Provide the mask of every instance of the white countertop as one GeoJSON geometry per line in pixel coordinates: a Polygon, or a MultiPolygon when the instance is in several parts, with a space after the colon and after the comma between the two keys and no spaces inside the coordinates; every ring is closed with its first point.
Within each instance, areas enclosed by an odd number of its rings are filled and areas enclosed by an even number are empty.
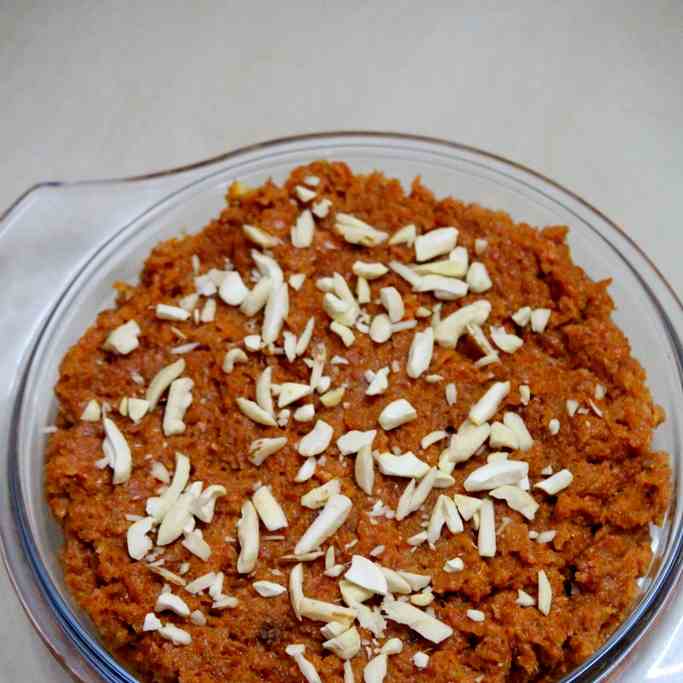
{"type": "MultiPolygon", "coordinates": [[[[643,247],[678,291],[683,291],[683,269],[679,266],[683,239],[679,207],[683,191],[683,86],[683,5],[677,2],[455,2],[385,2],[303,3],[230,2],[138,3],[56,2],[28,2],[7,3],[0,14],[0,100],[4,105],[0,136],[0,212],[37,181],[121,176],[162,169],[214,156],[237,146],[290,134],[324,130],[367,129],[412,132],[455,140],[491,151],[530,166],[578,193],[621,225],[643,247]]],[[[0,681],[68,681],[34,635],[0,568],[0,590],[5,617],[0,622],[0,681]]]]}

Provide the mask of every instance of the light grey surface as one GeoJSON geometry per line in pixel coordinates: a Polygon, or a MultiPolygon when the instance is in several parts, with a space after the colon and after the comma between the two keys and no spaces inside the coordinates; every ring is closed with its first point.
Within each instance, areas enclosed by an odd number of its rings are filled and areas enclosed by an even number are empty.
{"type": "MultiPolygon", "coordinates": [[[[407,131],[453,139],[499,153],[544,173],[580,194],[623,226],[645,249],[678,290],[683,290],[683,270],[679,265],[683,236],[677,211],[683,195],[683,136],[680,131],[683,108],[680,66],[683,62],[683,6],[678,2],[571,2],[473,3],[349,2],[320,7],[322,3],[196,2],[167,7],[159,3],[67,3],[4,2],[0,4],[0,98],[3,114],[0,130],[0,211],[32,183],[43,180],[88,178],[136,174],[195,161],[248,143],[293,133],[352,128],[407,131]]],[[[0,680],[66,680],[35,638],[3,575],[0,584],[5,614],[0,623],[0,680]]]]}

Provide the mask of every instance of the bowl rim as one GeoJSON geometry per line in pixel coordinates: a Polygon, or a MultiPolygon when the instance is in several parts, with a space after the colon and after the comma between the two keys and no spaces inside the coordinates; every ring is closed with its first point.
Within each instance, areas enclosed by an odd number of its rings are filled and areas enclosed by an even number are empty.
{"type": "MultiPolygon", "coordinates": [[[[29,188],[0,215],[0,233],[4,232],[5,223],[31,193],[46,188],[64,189],[138,183],[201,170],[254,152],[265,151],[284,145],[339,139],[340,144],[352,138],[401,143],[411,142],[433,145],[470,154],[515,170],[542,182],[579,204],[618,234],[649,267],[682,314],[683,305],[675,291],[657,267],[644,252],[618,225],[580,196],[553,180],[519,163],[479,148],[434,137],[391,132],[350,130],[323,132],[282,137],[241,147],[214,157],[164,170],[133,176],[87,180],[41,182],[29,188]]],[[[660,567],[653,580],[656,590],[649,590],[602,646],[575,669],[561,679],[562,683],[597,680],[613,671],[630,652],[660,612],[683,570],[683,534],[671,540],[673,550],[660,567]]],[[[74,623],[62,616],[59,601],[56,605],[50,593],[51,581],[44,574],[41,562],[33,554],[22,507],[17,471],[8,478],[13,511],[24,555],[43,595],[50,605],[52,612],[79,652],[100,674],[104,673],[101,667],[121,680],[135,680],[110,652],[74,623]]],[[[208,174],[193,177],[174,190],[160,192],[160,198],[151,202],[128,222],[119,226],[100,243],[82,266],[71,275],[40,323],[19,367],[20,380],[11,410],[13,425],[20,414],[25,386],[43,335],[65,295],[97,256],[131,226],[212,175],[208,174]]],[[[32,623],[50,650],[72,674],[78,675],[60,654],[56,652],[36,616],[32,613],[14,574],[5,550],[4,532],[0,549],[11,583],[32,623]]],[[[671,337],[677,352],[679,365],[683,358],[683,348],[672,324],[671,337]]],[[[10,457],[17,453],[17,430],[12,430],[10,437],[10,457]]],[[[663,320],[670,323],[668,316],[662,309],[663,320]]],[[[651,297],[658,303],[658,297],[650,291],[651,297]]]]}

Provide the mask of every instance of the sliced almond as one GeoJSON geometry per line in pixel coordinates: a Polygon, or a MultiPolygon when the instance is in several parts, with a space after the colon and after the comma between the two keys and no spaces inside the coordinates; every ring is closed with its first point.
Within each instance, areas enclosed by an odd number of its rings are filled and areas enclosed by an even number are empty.
{"type": "Polygon", "coordinates": [[[342,386],[326,392],[320,396],[320,400],[323,405],[328,408],[335,407],[341,403],[343,399],[346,390],[345,386],[342,386]]]}
{"type": "Polygon", "coordinates": [[[301,554],[313,550],[321,545],[324,541],[335,533],[343,524],[349,515],[352,505],[351,500],[345,496],[341,495],[334,495],[328,501],[323,509],[306,531],[295,547],[294,554],[301,554]]]}
{"type": "Polygon", "coordinates": [[[277,597],[287,592],[287,589],[283,586],[274,582],[263,580],[256,581],[252,584],[256,592],[262,597],[266,598],[277,597]]]}
{"type": "Polygon", "coordinates": [[[251,291],[246,294],[241,302],[240,311],[245,315],[249,317],[255,316],[266,304],[273,288],[273,280],[269,277],[263,276],[256,284],[251,291]]]}
{"type": "Polygon", "coordinates": [[[475,404],[470,410],[469,415],[469,420],[476,425],[481,425],[486,422],[495,415],[501,404],[510,391],[510,381],[505,382],[495,382],[475,404]]]}
{"type": "Polygon", "coordinates": [[[145,517],[135,522],[128,528],[127,535],[127,547],[130,557],[135,560],[141,560],[154,547],[154,543],[147,535],[152,529],[156,523],[155,519],[151,517],[145,517]]]}
{"type": "Polygon", "coordinates": [[[389,366],[382,368],[373,374],[365,393],[370,396],[383,394],[388,389],[389,383],[388,379],[389,373],[389,366]]]}
{"type": "Polygon", "coordinates": [[[408,538],[406,541],[411,547],[416,547],[428,541],[428,531],[421,531],[408,538]]]}
{"type": "Polygon", "coordinates": [[[251,501],[245,501],[242,506],[240,519],[237,526],[238,538],[240,546],[240,552],[237,564],[237,571],[241,574],[247,574],[255,569],[258,558],[260,539],[258,517],[256,509],[251,501]]]}
{"type": "Polygon", "coordinates": [[[280,392],[278,396],[278,408],[282,408],[291,404],[312,393],[311,387],[307,384],[301,384],[290,382],[286,382],[280,385],[280,392]]]}
{"type": "Polygon", "coordinates": [[[441,430],[435,430],[426,435],[422,438],[420,443],[420,447],[424,450],[428,448],[432,445],[444,439],[448,438],[448,432],[441,430]]]}
{"type": "Polygon", "coordinates": [[[522,607],[530,607],[536,604],[536,602],[534,598],[526,592],[518,588],[518,595],[516,600],[516,604],[522,607]]]}
{"type": "Polygon", "coordinates": [[[323,647],[330,650],[343,660],[348,660],[356,656],[360,652],[361,644],[360,636],[355,626],[336,636],[324,642],[323,647]]]}
{"type": "Polygon", "coordinates": [[[519,450],[526,451],[532,447],[534,442],[522,418],[515,413],[509,412],[505,412],[503,420],[504,424],[513,431],[514,431],[517,437],[519,450]]]}
{"type": "Polygon", "coordinates": [[[219,497],[225,496],[227,492],[224,486],[220,485],[210,485],[202,492],[192,505],[192,512],[199,520],[208,524],[213,520],[216,502],[219,497]]]}
{"type": "Polygon", "coordinates": [[[204,561],[208,561],[212,553],[210,546],[208,544],[203,538],[202,532],[196,529],[185,533],[182,546],[197,557],[204,561]]]}
{"type": "Polygon", "coordinates": [[[299,454],[305,457],[309,457],[318,455],[324,452],[329,445],[333,436],[333,428],[323,420],[317,420],[313,429],[301,439],[297,447],[299,454]]]}
{"type": "Polygon", "coordinates": [[[173,381],[170,386],[168,398],[164,412],[163,423],[163,431],[165,436],[170,436],[180,434],[184,432],[186,427],[183,421],[184,416],[192,401],[192,390],[194,383],[190,378],[180,378],[173,381]]]}
{"type": "Polygon", "coordinates": [[[478,543],[477,543],[479,555],[483,557],[494,557],[496,553],[496,540],[495,517],[495,512],[493,504],[489,499],[483,499],[479,511],[479,520],[478,543]]]}
{"type": "Polygon", "coordinates": [[[303,506],[310,509],[318,509],[323,507],[333,496],[338,495],[341,491],[341,483],[339,479],[332,479],[326,483],[311,490],[301,497],[300,501],[303,506]]]}
{"type": "Polygon", "coordinates": [[[479,425],[475,425],[469,421],[465,421],[460,426],[457,433],[451,437],[449,447],[442,454],[439,465],[441,469],[446,469],[441,465],[448,463],[454,464],[466,461],[482,446],[489,437],[490,433],[490,426],[486,423],[479,425]]]}
{"type": "MultiPolygon", "coordinates": [[[[432,489],[438,475],[438,468],[431,468],[424,476],[416,487],[410,501],[409,513],[408,514],[417,510],[423,505],[432,489]]],[[[400,518],[397,511],[396,519],[400,522],[400,518]]]]}
{"type": "Polygon", "coordinates": [[[282,282],[271,290],[266,305],[264,313],[261,336],[265,345],[274,343],[279,336],[283,325],[289,311],[289,303],[288,286],[286,282],[282,282]]]}
{"type": "Polygon", "coordinates": [[[397,572],[391,569],[384,567],[380,567],[381,570],[387,582],[387,588],[390,593],[409,594],[412,592],[410,584],[397,572]]]}
{"type": "Polygon", "coordinates": [[[468,285],[461,280],[455,278],[432,274],[422,275],[419,284],[415,287],[415,291],[420,292],[433,292],[435,297],[441,300],[450,301],[458,299],[467,295],[468,291],[468,285]]]}
{"type": "Polygon", "coordinates": [[[127,355],[140,346],[138,338],[141,333],[141,329],[135,320],[131,320],[113,329],[107,337],[102,346],[102,349],[122,355],[127,355]]]}
{"type": "Polygon", "coordinates": [[[289,362],[293,362],[296,358],[296,351],[297,339],[295,335],[289,331],[285,330],[283,333],[283,346],[284,352],[286,357],[289,362]]]}
{"type": "Polygon", "coordinates": [[[158,319],[172,321],[186,321],[190,316],[190,312],[181,307],[164,304],[157,304],[155,308],[155,314],[158,319]]]}
{"type": "Polygon", "coordinates": [[[227,375],[233,371],[235,364],[240,363],[246,363],[248,359],[247,354],[241,349],[235,348],[228,351],[225,356],[222,367],[223,370],[227,375]]]}
{"type": "Polygon", "coordinates": [[[287,655],[293,658],[306,683],[322,683],[321,679],[314,665],[304,657],[305,646],[303,645],[290,645],[285,648],[285,651],[287,655]]]}
{"type": "Polygon", "coordinates": [[[342,454],[345,455],[356,453],[365,446],[371,446],[377,433],[377,430],[362,431],[352,430],[344,434],[337,440],[336,444],[342,454]]]}
{"type": "Polygon", "coordinates": [[[236,271],[228,271],[225,275],[219,289],[219,297],[227,304],[233,306],[238,306],[243,303],[249,292],[242,279],[241,275],[236,271]]]}
{"type": "Polygon", "coordinates": [[[462,571],[464,568],[464,561],[460,558],[453,558],[445,562],[443,569],[446,573],[456,573],[462,571]]]}
{"type": "Polygon", "coordinates": [[[352,267],[353,273],[360,278],[364,278],[366,280],[373,280],[383,276],[390,271],[384,264],[375,262],[376,263],[371,263],[360,261],[355,261],[352,267]]]}
{"type": "Polygon", "coordinates": [[[386,310],[392,323],[396,323],[403,318],[405,311],[403,300],[397,289],[393,287],[385,287],[380,290],[380,300],[383,306],[386,310]]]}
{"type": "Polygon", "coordinates": [[[279,437],[277,438],[264,438],[253,441],[250,445],[250,454],[249,459],[252,464],[259,466],[264,462],[266,458],[280,450],[287,444],[287,437],[279,437]]]}
{"type": "Polygon", "coordinates": [[[462,518],[466,521],[470,521],[479,511],[481,507],[482,501],[476,498],[459,494],[454,495],[454,502],[462,518]]]}
{"type": "Polygon", "coordinates": [[[514,510],[521,513],[526,519],[533,520],[539,507],[530,494],[522,490],[517,486],[507,485],[490,490],[490,494],[493,498],[505,500],[509,507],[514,510]]]}
{"type": "Polygon", "coordinates": [[[305,327],[298,339],[296,349],[296,355],[301,356],[305,353],[311,340],[315,323],[315,318],[311,317],[307,322],[305,327]]]}
{"type": "Polygon", "coordinates": [[[363,679],[364,683],[383,683],[387,674],[388,663],[388,659],[387,655],[381,653],[369,660],[365,666],[363,672],[363,679]]]}
{"type": "Polygon", "coordinates": [[[170,641],[175,645],[189,645],[192,641],[191,634],[184,630],[170,623],[167,623],[157,630],[160,636],[165,639],[170,641]]]}
{"type": "Polygon", "coordinates": [[[552,587],[544,570],[540,570],[538,573],[538,608],[541,613],[547,616],[550,613],[552,601],[552,587]]]}
{"type": "Polygon", "coordinates": [[[413,287],[418,287],[420,284],[422,276],[406,265],[398,261],[391,261],[388,266],[398,275],[409,283],[413,287]]]}
{"type": "Polygon", "coordinates": [[[315,229],[315,224],[311,212],[307,209],[300,214],[291,230],[291,237],[292,245],[296,248],[307,248],[312,246],[315,229]]]}
{"type": "Polygon", "coordinates": [[[190,467],[190,460],[183,454],[176,451],[176,462],[174,474],[171,484],[160,497],[148,498],[146,506],[147,514],[155,518],[158,522],[162,520],[167,513],[177,500],[189,481],[190,467]]]}
{"type": "Polygon", "coordinates": [[[86,405],[80,417],[81,421],[94,422],[98,422],[101,418],[101,410],[100,405],[97,400],[91,399],[86,405]]]}
{"type": "Polygon", "coordinates": [[[496,460],[478,468],[471,472],[465,480],[463,485],[466,491],[470,492],[485,491],[497,488],[506,485],[514,485],[528,475],[528,465],[526,462],[507,460],[496,460]]]}
{"type": "Polygon", "coordinates": [[[128,415],[137,425],[149,410],[149,402],[143,399],[134,398],[130,397],[127,402],[127,409],[128,415]]]}
{"type": "Polygon", "coordinates": [[[273,495],[269,486],[262,486],[257,489],[252,498],[253,503],[258,515],[266,528],[271,532],[287,527],[288,523],[283,509],[273,495]]]}
{"type": "Polygon", "coordinates": [[[206,301],[201,311],[200,316],[200,322],[205,323],[213,322],[215,318],[216,310],[217,307],[215,298],[210,298],[206,300],[206,301]]]}
{"type": "Polygon", "coordinates": [[[181,358],[175,362],[161,369],[153,378],[146,392],[145,398],[149,403],[149,412],[152,412],[156,407],[160,398],[173,381],[180,377],[185,369],[185,360],[181,358]]]}
{"type": "Polygon", "coordinates": [[[246,224],[243,227],[243,231],[246,237],[252,242],[258,246],[267,249],[273,248],[279,244],[279,240],[262,229],[258,227],[246,224]]]}
{"type": "Polygon", "coordinates": [[[524,343],[523,339],[513,334],[507,333],[504,327],[490,326],[490,335],[495,345],[501,350],[507,353],[511,354],[517,351],[524,343]]]}
{"type": "Polygon", "coordinates": [[[430,231],[416,238],[414,244],[416,261],[421,262],[430,260],[436,257],[449,252],[455,248],[458,236],[458,230],[453,227],[442,227],[430,231]]]}
{"type": "Polygon", "coordinates": [[[412,452],[407,452],[399,456],[387,452],[380,453],[377,459],[380,471],[387,476],[395,476],[419,479],[425,475],[430,469],[428,464],[415,456],[412,452]]]}
{"type": "Polygon", "coordinates": [[[480,262],[473,262],[468,269],[466,280],[469,287],[472,292],[479,293],[485,292],[492,287],[492,283],[485,265],[480,262]]]}
{"type": "Polygon", "coordinates": [[[523,405],[528,405],[531,398],[531,391],[529,385],[519,385],[520,400],[523,405]]]}
{"type": "Polygon", "coordinates": [[[357,455],[354,467],[355,480],[358,485],[368,496],[372,495],[374,480],[374,461],[370,446],[366,445],[359,450],[357,455]]]}
{"type": "Polygon", "coordinates": [[[472,609],[468,609],[466,612],[467,617],[472,621],[477,623],[481,623],[485,621],[485,613],[479,610],[472,609]]]}
{"type": "Polygon", "coordinates": [[[442,494],[439,498],[441,502],[445,522],[450,532],[453,534],[461,533],[464,529],[463,524],[454,501],[450,498],[442,494]]]}
{"type": "Polygon", "coordinates": [[[114,422],[105,416],[103,423],[105,434],[105,438],[102,445],[103,451],[110,467],[113,471],[112,484],[118,484],[125,483],[130,477],[132,469],[132,457],[129,445],[122,433],[114,422]]]}
{"type": "Polygon", "coordinates": [[[327,216],[332,205],[332,203],[329,199],[325,198],[313,204],[312,209],[313,214],[320,218],[324,218],[327,216]]]}
{"type": "Polygon", "coordinates": [[[239,396],[236,400],[237,405],[242,413],[256,423],[261,425],[275,427],[277,424],[274,417],[255,402],[239,396]]]}
{"type": "Polygon", "coordinates": [[[347,580],[367,590],[380,595],[385,595],[388,591],[388,587],[386,578],[379,566],[373,562],[360,555],[353,555],[351,566],[344,576],[347,580]]]}
{"type": "Polygon", "coordinates": [[[411,505],[416,486],[416,479],[412,479],[405,488],[399,499],[395,514],[397,521],[400,521],[409,515],[412,511],[411,505]]]}
{"type": "Polygon", "coordinates": [[[417,230],[415,224],[409,224],[404,226],[395,232],[390,238],[388,244],[393,245],[405,244],[412,246],[417,236],[417,230]]]}
{"type": "Polygon", "coordinates": [[[358,316],[358,308],[355,301],[344,300],[335,293],[329,292],[323,296],[323,308],[331,319],[345,326],[352,326],[355,322],[358,316]]]}
{"type": "Polygon", "coordinates": [[[373,342],[380,344],[384,343],[390,339],[392,334],[392,326],[388,315],[384,314],[379,314],[373,317],[369,330],[369,335],[373,342]]]}
{"type": "Polygon", "coordinates": [[[356,292],[356,296],[359,304],[366,304],[371,302],[372,296],[370,287],[368,282],[369,281],[362,277],[357,278],[356,292]]]}
{"type": "Polygon", "coordinates": [[[162,626],[162,622],[157,618],[155,614],[150,612],[145,615],[145,617],[142,628],[143,632],[155,631],[159,630],[162,626]]]}
{"type": "Polygon", "coordinates": [[[313,404],[307,404],[296,409],[293,415],[294,420],[298,422],[309,422],[313,420],[315,416],[315,408],[313,404]]]}
{"type": "Polygon", "coordinates": [[[298,620],[301,621],[301,604],[304,598],[303,587],[303,564],[299,563],[292,568],[289,579],[289,591],[290,599],[293,609],[298,620]]]}
{"type": "Polygon", "coordinates": [[[306,273],[296,273],[291,275],[288,279],[288,283],[290,287],[298,292],[301,288],[306,278],[306,273]]]}
{"type": "Polygon", "coordinates": [[[301,616],[312,620],[326,622],[338,622],[350,627],[356,617],[356,613],[354,609],[305,597],[300,601],[300,610],[301,616]]]}
{"type": "Polygon", "coordinates": [[[385,241],[388,237],[388,233],[378,230],[361,220],[349,214],[337,212],[335,218],[335,230],[339,234],[349,243],[369,247],[377,246],[385,241]]]}
{"type": "Polygon", "coordinates": [[[344,603],[349,607],[355,610],[374,595],[374,591],[365,588],[346,579],[340,579],[338,586],[344,603]]]}
{"type": "Polygon", "coordinates": [[[334,320],[330,325],[330,330],[334,333],[339,336],[345,346],[348,347],[352,346],[355,341],[355,336],[350,328],[334,320]]]}
{"type": "Polygon", "coordinates": [[[533,309],[531,313],[531,319],[530,317],[532,331],[536,333],[540,333],[544,332],[551,316],[551,310],[546,308],[541,308],[537,309],[533,309]]]}
{"type": "Polygon", "coordinates": [[[517,325],[521,327],[525,327],[529,323],[531,319],[531,308],[527,306],[519,309],[511,316],[513,320],[517,325]]]}
{"type": "Polygon", "coordinates": [[[431,576],[416,574],[401,570],[397,572],[410,586],[412,591],[415,592],[420,591],[427,587],[431,582],[431,576]]]}
{"type": "Polygon", "coordinates": [[[382,604],[382,610],[386,615],[388,619],[407,626],[425,638],[435,643],[439,643],[449,637],[453,634],[453,629],[443,622],[432,616],[428,613],[408,603],[385,599],[382,604]]]}
{"type": "Polygon", "coordinates": [[[394,429],[417,418],[417,412],[413,406],[405,399],[398,399],[385,406],[379,416],[378,420],[382,428],[386,431],[394,429]]]}
{"type": "Polygon", "coordinates": [[[410,347],[406,369],[408,376],[412,378],[417,378],[428,369],[431,362],[434,346],[434,333],[432,328],[428,327],[424,331],[416,332],[410,347]]]}
{"type": "Polygon", "coordinates": [[[295,188],[295,192],[299,200],[304,203],[308,203],[309,202],[316,197],[316,192],[306,187],[298,184],[295,188]]]}
{"type": "Polygon", "coordinates": [[[317,460],[313,457],[308,457],[301,466],[297,472],[294,481],[297,483],[302,483],[309,480],[315,473],[317,465],[317,460]]]}
{"type": "Polygon", "coordinates": [[[468,325],[475,324],[480,326],[484,324],[491,311],[491,304],[485,300],[481,300],[465,306],[464,306],[442,320],[436,325],[435,332],[436,341],[442,346],[449,348],[455,348],[461,335],[465,332],[468,325]]]}
{"type": "Polygon", "coordinates": [[[490,448],[508,448],[512,450],[515,450],[519,448],[519,440],[516,432],[501,422],[494,422],[491,426],[489,441],[490,448]]]}
{"type": "Polygon", "coordinates": [[[573,474],[567,469],[563,469],[550,477],[534,485],[535,488],[539,488],[546,492],[549,495],[556,495],[570,485],[573,480],[573,474]]]}
{"type": "Polygon", "coordinates": [[[463,269],[460,262],[449,258],[449,259],[420,264],[413,266],[414,271],[421,275],[425,275],[429,274],[438,275],[450,278],[460,278],[465,275],[467,271],[467,266],[463,269]]]}

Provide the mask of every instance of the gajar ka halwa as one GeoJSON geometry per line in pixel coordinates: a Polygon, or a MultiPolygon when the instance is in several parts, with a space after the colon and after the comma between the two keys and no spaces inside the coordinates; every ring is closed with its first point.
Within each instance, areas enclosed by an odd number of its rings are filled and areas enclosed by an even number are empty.
{"type": "Polygon", "coordinates": [[[408,192],[383,174],[354,175],[344,163],[318,162],[294,170],[284,184],[231,185],[223,213],[197,234],[163,242],[150,253],[137,285],[118,283],[116,308],[104,311],[65,356],[56,388],[60,409],[47,454],[46,493],[64,532],[63,566],[67,585],[112,652],[146,681],[192,683],[325,681],[486,683],[554,681],[577,666],[599,647],[628,614],[651,560],[649,525],[661,520],[671,494],[668,457],[650,449],[652,431],[663,419],[625,336],[614,324],[607,281],[593,282],[571,259],[564,226],[535,229],[506,215],[449,198],[437,199],[417,178],[408,192]]]}

